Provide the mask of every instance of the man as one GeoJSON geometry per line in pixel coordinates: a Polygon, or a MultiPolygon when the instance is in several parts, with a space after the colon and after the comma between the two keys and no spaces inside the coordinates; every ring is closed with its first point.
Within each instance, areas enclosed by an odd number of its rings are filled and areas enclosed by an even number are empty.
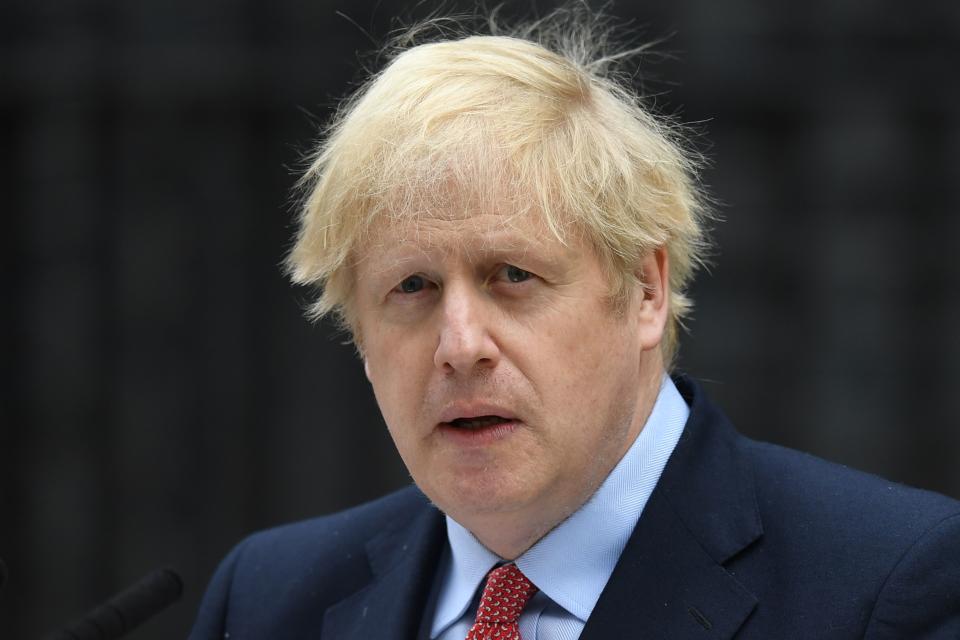
{"type": "Polygon", "coordinates": [[[308,191],[290,264],[294,280],[323,287],[314,315],[335,314],[352,334],[388,428],[416,486],[342,513],[253,535],[232,551],[212,580],[191,639],[454,638],[960,638],[960,504],[738,436],[692,380],[668,375],[688,301],[683,294],[703,252],[703,198],[694,179],[695,165],[669,128],[642,109],[629,91],[602,75],[608,60],[585,58],[588,41],[548,29],[538,37],[474,36],[419,45],[400,53],[343,108],[304,179],[308,191]]]}

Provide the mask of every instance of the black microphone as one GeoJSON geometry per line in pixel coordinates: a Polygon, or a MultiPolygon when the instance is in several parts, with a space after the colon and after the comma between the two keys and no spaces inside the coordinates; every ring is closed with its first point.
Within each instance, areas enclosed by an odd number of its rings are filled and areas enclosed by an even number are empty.
{"type": "Polygon", "coordinates": [[[44,640],[114,640],[123,636],[177,600],[181,597],[183,585],[180,576],[170,569],[157,569],[135,583],[63,630],[46,636],[44,640]]]}

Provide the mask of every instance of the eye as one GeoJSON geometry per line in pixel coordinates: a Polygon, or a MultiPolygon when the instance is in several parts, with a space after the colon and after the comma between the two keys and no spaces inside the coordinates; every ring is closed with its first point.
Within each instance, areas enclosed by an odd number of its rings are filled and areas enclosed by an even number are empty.
{"type": "Polygon", "coordinates": [[[425,286],[425,281],[423,277],[418,275],[411,275],[404,279],[400,283],[396,288],[397,291],[409,294],[415,293],[421,291],[425,286]]]}
{"type": "Polygon", "coordinates": [[[517,283],[523,282],[533,277],[533,274],[529,272],[512,265],[505,265],[505,273],[506,277],[510,282],[517,283]]]}

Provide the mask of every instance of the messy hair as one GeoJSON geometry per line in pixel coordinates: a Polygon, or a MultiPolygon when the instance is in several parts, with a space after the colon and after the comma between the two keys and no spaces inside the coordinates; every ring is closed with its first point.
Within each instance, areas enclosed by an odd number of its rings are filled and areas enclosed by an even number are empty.
{"type": "Polygon", "coordinates": [[[605,269],[614,308],[623,309],[642,277],[637,268],[648,253],[664,247],[670,261],[670,314],[663,343],[664,362],[671,363],[677,350],[679,329],[692,304],[684,292],[705,256],[708,207],[698,180],[699,156],[688,148],[678,126],[666,118],[655,116],[617,68],[643,48],[611,51],[607,21],[583,9],[558,11],[538,21],[507,30],[490,18],[480,33],[448,18],[413,28],[392,42],[385,65],[344,102],[323,135],[300,182],[303,194],[298,233],[286,264],[294,283],[318,285],[321,293],[309,309],[314,319],[332,314],[361,347],[352,303],[353,275],[359,245],[377,223],[451,211],[505,209],[517,215],[536,214],[563,243],[575,232],[592,246],[605,269]]]}

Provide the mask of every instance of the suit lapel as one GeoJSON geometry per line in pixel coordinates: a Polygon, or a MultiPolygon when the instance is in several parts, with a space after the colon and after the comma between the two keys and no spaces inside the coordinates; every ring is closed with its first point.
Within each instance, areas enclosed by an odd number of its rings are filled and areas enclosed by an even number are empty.
{"type": "Polygon", "coordinates": [[[329,608],[324,617],[322,637],[340,640],[406,640],[415,636],[420,627],[445,541],[445,533],[442,516],[432,505],[426,504],[413,520],[404,526],[388,530],[367,544],[367,552],[374,578],[366,587],[329,608]]]}
{"type": "Polygon", "coordinates": [[[735,635],[758,602],[722,565],[762,535],[751,471],[739,448],[735,432],[724,417],[692,382],[682,378],[675,381],[692,410],[681,438],[581,636],[581,640],[614,638],[727,639],[735,635]]]}

